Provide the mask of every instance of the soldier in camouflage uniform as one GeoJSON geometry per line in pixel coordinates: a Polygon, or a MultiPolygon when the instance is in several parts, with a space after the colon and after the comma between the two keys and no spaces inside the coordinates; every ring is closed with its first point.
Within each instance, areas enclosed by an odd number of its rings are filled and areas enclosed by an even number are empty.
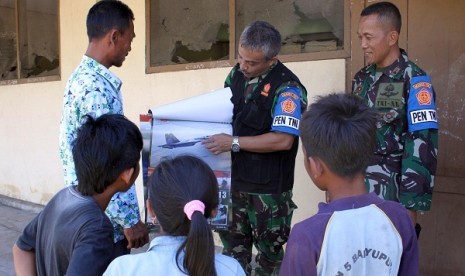
{"type": "MultiPolygon", "coordinates": [[[[358,33],[368,66],[360,70],[355,76],[352,82],[352,93],[364,99],[365,103],[376,110],[378,114],[376,139],[377,147],[373,160],[367,171],[366,184],[370,192],[374,192],[382,198],[401,202],[408,210],[415,224],[416,222],[416,212],[430,210],[437,161],[438,141],[438,128],[435,104],[435,93],[428,75],[415,64],[409,60],[405,51],[398,46],[398,40],[401,24],[400,13],[396,6],[388,2],[379,2],[365,8],[361,14],[358,33]]],[[[417,225],[417,234],[419,234],[419,225],[417,225]]]]}
{"type": "Polygon", "coordinates": [[[306,90],[297,77],[276,58],[281,46],[281,37],[278,31],[267,22],[257,21],[248,26],[241,35],[238,52],[238,64],[232,69],[225,82],[225,86],[230,87],[232,91],[233,115],[233,136],[224,134],[214,135],[204,142],[208,150],[215,154],[228,151],[232,152],[231,186],[232,194],[232,224],[229,230],[219,232],[224,247],[223,254],[232,256],[238,260],[250,276],[252,270],[251,260],[253,244],[257,249],[255,275],[277,275],[284,255],[283,245],[287,242],[290,230],[293,211],[297,207],[292,200],[292,191],[294,180],[295,159],[298,147],[299,125],[301,114],[305,109],[307,103],[306,90]]]}

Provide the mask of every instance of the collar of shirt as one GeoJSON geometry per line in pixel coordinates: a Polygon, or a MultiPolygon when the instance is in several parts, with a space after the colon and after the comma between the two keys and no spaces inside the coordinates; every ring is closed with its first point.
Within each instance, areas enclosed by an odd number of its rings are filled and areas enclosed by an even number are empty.
{"type": "Polygon", "coordinates": [[[147,251],[152,251],[155,247],[160,246],[173,246],[177,248],[188,238],[185,236],[174,236],[166,235],[163,235],[156,237],[151,241],[150,246],[147,251]]]}
{"type": "Polygon", "coordinates": [[[114,90],[120,90],[120,89],[122,85],[122,81],[114,74],[107,68],[95,60],[85,55],[83,57],[82,64],[84,64],[91,70],[102,76],[105,79],[116,89],[114,90]]]}
{"type": "Polygon", "coordinates": [[[319,211],[318,213],[331,213],[337,211],[344,211],[344,210],[360,208],[373,204],[378,204],[384,201],[375,194],[374,192],[362,195],[343,198],[333,201],[329,203],[320,202],[318,205],[319,211]]]}

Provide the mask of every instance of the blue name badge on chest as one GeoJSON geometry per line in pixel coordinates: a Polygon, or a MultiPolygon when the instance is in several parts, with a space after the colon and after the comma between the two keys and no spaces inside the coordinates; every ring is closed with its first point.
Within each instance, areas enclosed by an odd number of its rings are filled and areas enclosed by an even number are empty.
{"type": "Polygon", "coordinates": [[[413,77],[411,81],[407,112],[408,112],[408,128],[410,132],[421,130],[430,129],[437,129],[438,127],[437,117],[433,91],[431,81],[429,76],[419,76],[417,77],[413,77]]]}

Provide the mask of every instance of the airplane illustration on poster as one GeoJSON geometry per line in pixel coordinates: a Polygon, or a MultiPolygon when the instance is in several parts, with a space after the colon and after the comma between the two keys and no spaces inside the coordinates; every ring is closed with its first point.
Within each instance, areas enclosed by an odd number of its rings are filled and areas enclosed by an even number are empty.
{"type": "Polygon", "coordinates": [[[166,148],[171,149],[181,147],[187,147],[192,146],[209,138],[208,134],[207,136],[199,137],[182,141],[181,141],[172,133],[165,133],[165,138],[166,144],[160,145],[158,147],[166,148]]]}

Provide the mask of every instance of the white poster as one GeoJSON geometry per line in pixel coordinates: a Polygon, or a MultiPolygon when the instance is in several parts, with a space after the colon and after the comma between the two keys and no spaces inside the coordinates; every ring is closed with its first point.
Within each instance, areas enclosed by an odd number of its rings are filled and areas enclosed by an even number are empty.
{"type": "Polygon", "coordinates": [[[144,139],[143,162],[144,186],[144,195],[146,195],[146,183],[154,168],[164,158],[168,158],[180,155],[194,155],[206,162],[211,168],[218,179],[219,197],[218,215],[210,221],[213,229],[226,229],[232,218],[230,213],[231,205],[230,187],[231,183],[231,154],[227,152],[218,155],[214,155],[207,150],[201,142],[210,136],[219,133],[233,134],[231,123],[233,106],[230,100],[231,92],[230,88],[225,88],[155,108],[151,110],[152,114],[140,115],[140,126],[144,139]]]}

